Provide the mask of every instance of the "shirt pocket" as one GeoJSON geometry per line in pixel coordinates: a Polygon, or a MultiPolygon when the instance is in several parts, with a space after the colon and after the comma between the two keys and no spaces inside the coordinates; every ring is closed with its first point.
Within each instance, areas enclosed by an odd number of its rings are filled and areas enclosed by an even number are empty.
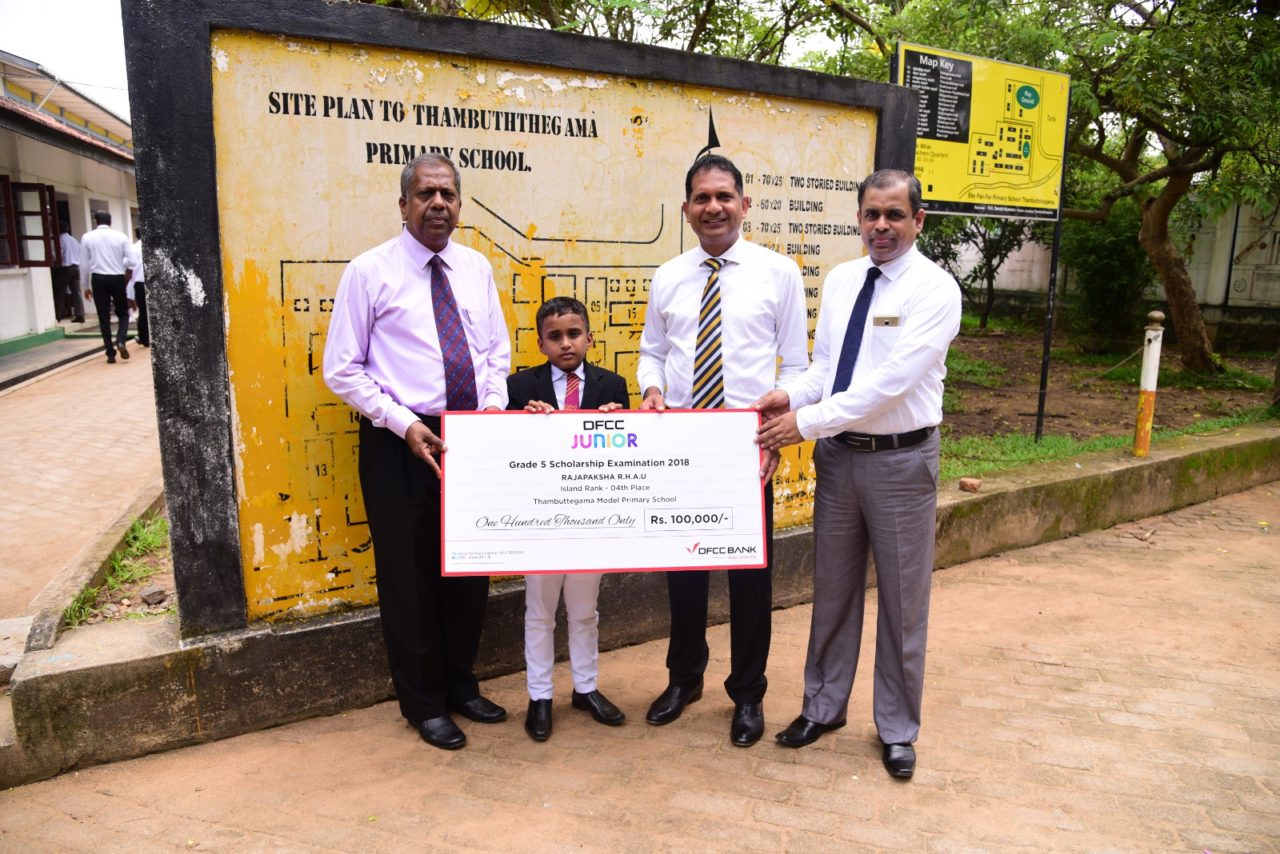
{"type": "Polygon", "coordinates": [[[873,326],[871,332],[871,354],[876,364],[882,363],[888,359],[892,350],[897,344],[901,331],[901,326],[873,326]]]}
{"type": "Polygon", "coordinates": [[[459,317],[469,346],[473,354],[479,351],[487,349],[483,325],[477,321],[482,315],[478,307],[460,302],[458,306],[459,317]]]}

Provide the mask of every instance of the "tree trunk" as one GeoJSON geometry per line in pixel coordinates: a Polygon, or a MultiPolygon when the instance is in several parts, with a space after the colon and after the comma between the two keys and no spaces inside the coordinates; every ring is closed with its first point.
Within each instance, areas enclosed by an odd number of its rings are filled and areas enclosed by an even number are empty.
{"type": "Polygon", "coordinates": [[[1273,383],[1273,393],[1272,404],[1280,407],[1280,350],[1276,355],[1276,368],[1273,383]]]}
{"type": "Polygon", "coordinates": [[[985,277],[985,302],[981,314],[979,328],[985,330],[988,325],[988,320],[993,309],[995,298],[995,271],[988,266],[985,277]]]}
{"type": "Polygon", "coordinates": [[[1169,236],[1169,219],[1174,206],[1191,187],[1191,175],[1179,175],[1169,179],[1160,194],[1144,204],[1139,239],[1154,267],[1164,289],[1184,368],[1197,373],[1211,374],[1221,370],[1216,361],[1193,286],[1183,257],[1169,236]]]}

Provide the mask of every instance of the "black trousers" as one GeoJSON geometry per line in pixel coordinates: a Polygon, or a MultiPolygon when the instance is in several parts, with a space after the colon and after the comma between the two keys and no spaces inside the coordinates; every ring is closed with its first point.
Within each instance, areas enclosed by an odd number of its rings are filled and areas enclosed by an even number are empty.
{"type": "Polygon", "coordinates": [[[146,299],[146,281],[139,281],[134,284],[135,300],[138,309],[137,330],[136,339],[140,345],[150,346],[149,324],[146,299]]]}
{"type": "MultiPolygon", "coordinates": [[[[730,596],[731,670],[723,685],[734,703],[757,703],[762,701],[767,687],[765,672],[771,639],[772,581],[773,492],[771,483],[765,490],[766,525],[766,568],[725,570],[730,596]]],[[[706,631],[710,571],[676,571],[666,573],[671,617],[671,626],[667,664],[671,684],[692,688],[701,681],[709,659],[706,631]]]]}
{"type": "MultiPolygon", "coordinates": [[[[484,576],[443,578],[440,573],[440,481],[427,465],[412,454],[404,440],[362,418],[360,422],[359,474],[373,544],[380,613],[391,673],[403,716],[415,722],[445,714],[447,701],[465,702],[478,696],[478,683],[473,671],[488,595],[489,579],[484,576]]],[[[423,421],[438,434],[439,418],[423,417],[423,421]]]]}
{"type": "Polygon", "coordinates": [[[113,302],[118,323],[118,346],[123,347],[127,341],[128,325],[128,309],[126,293],[126,279],[124,275],[109,275],[93,273],[91,277],[91,290],[107,355],[113,357],[117,345],[111,331],[111,311],[113,302]]]}

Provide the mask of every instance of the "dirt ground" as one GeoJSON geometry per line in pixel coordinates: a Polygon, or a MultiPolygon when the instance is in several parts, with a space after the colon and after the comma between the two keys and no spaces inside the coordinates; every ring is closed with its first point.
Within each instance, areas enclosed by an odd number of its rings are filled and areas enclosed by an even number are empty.
{"type": "MultiPolygon", "coordinates": [[[[1001,331],[982,335],[961,335],[952,343],[952,349],[1006,368],[1001,387],[991,388],[949,377],[946,384],[952,396],[958,397],[959,412],[948,412],[943,419],[953,435],[978,436],[1014,433],[1034,433],[1043,345],[1043,334],[1001,331]]],[[[1069,436],[1079,439],[1132,433],[1135,425],[1138,401],[1137,385],[1100,377],[1108,368],[1104,365],[1079,365],[1051,357],[1043,434],[1069,436]]],[[[1155,412],[1155,428],[1184,429],[1202,419],[1222,417],[1238,411],[1267,405],[1272,393],[1242,389],[1172,388],[1158,391],[1155,412]]],[[[1275,370],[1274,359],[1227,356],[1226,361],[1233,367],[1249,371],[1270,380],[1275,370]]],[[[1162,368],[1179,369],[1177,348],[1165,347],[1162,356],[1162,368]]],[[[1140,367],[1140,353],[1129,363],[1140,367]]],[[[1055,339],[1053,348],[1070,348],[1055,339]]]]}

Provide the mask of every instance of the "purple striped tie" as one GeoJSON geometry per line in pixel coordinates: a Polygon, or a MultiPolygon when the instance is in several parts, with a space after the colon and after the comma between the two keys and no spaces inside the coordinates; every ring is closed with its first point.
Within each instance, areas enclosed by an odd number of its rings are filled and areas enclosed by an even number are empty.
{"type": "Polygon", "coordinates": [[[473,365],[469,348],[455,299],[439,255],[434,255],[430,260],[432,302],[445,374],[446,390],[446,409],[453,411],[474,411],[477,407],[477,395],[473,365]]]}

